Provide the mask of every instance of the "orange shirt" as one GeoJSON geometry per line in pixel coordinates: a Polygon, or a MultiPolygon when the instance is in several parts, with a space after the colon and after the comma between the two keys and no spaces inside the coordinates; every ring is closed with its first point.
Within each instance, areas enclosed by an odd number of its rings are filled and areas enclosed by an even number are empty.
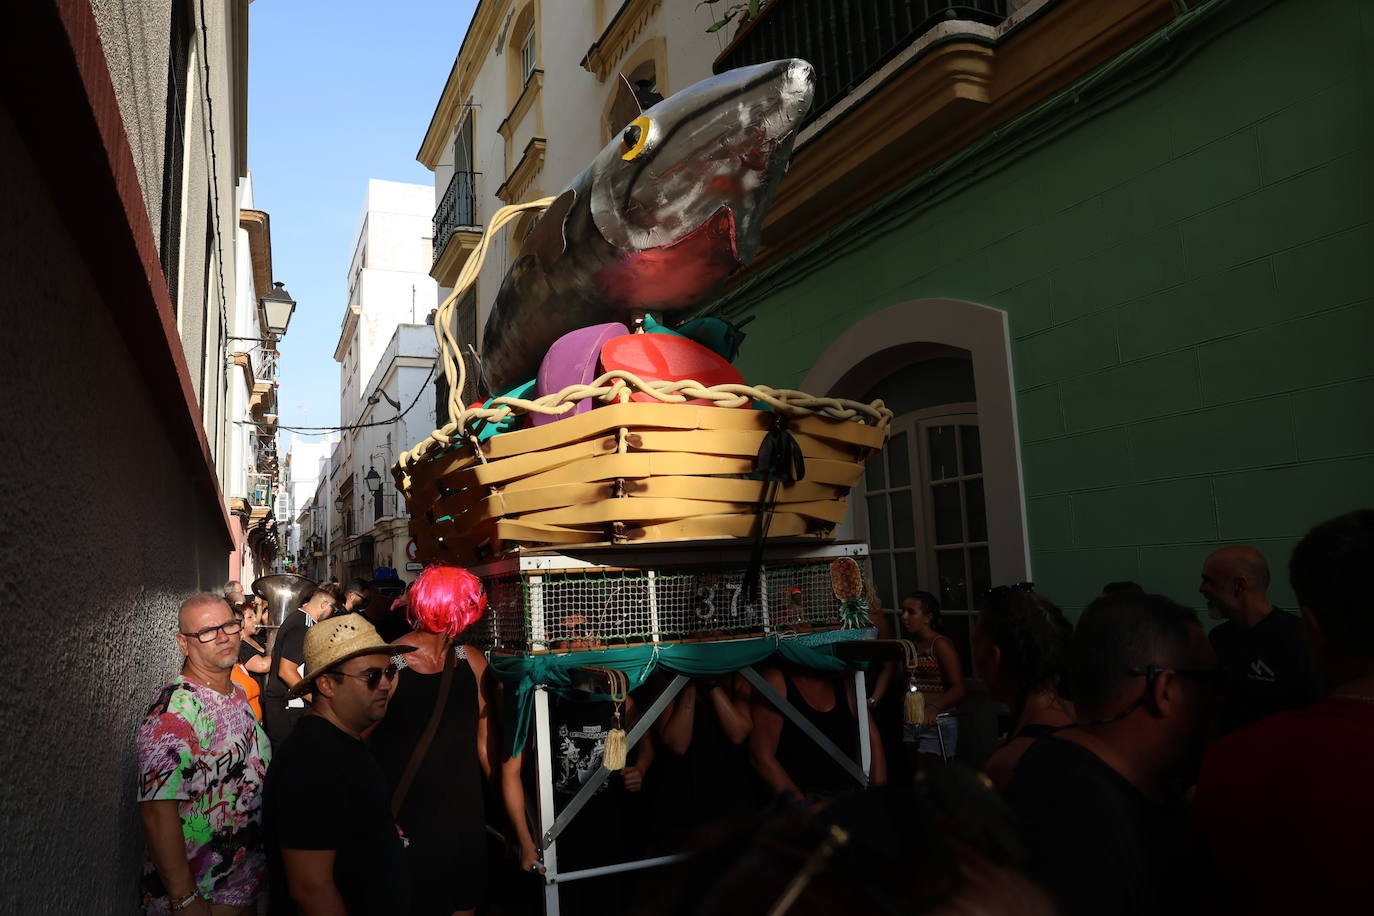
{"type": "Polygon", "coordinates": [[[231,680],[242,687],[246,693],[249,704],[258,720],[262,720],[262,712],[260,696],[260,687],[258,683],[242,664],[235,664],[231,674],[231,680]]]}

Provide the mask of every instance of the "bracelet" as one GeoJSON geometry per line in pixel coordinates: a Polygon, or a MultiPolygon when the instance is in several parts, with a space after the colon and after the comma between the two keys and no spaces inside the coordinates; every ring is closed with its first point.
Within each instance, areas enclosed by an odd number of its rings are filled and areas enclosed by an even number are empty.
{"type": "Polygon", "coordinates": [[[179,901],[169,901],[170,904],[169,909],[174,912],[183,910],[188,908],[200,897],[198,889],[179,901]]]}

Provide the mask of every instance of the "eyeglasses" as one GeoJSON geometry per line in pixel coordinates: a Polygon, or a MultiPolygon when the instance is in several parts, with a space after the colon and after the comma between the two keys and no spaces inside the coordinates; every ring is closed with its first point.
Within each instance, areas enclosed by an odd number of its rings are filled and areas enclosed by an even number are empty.
{"type": "Polygon", "coordinates": [[[181,633],[180,635],[190,638],[194,638],[203,644],[215,641],[221,632],[227,636],[233,636],[239,634],[243,627],[243,620],[235,619],[218,626],[210,627],[191,633],[181,633]]]}
{"type": "Polygon", "coordinates": [[[594,638],[597,634],[593,625],[589,622],[569,622],[564,625],[569,639],[589,639],[594,638]]]}
{"type": "Polygon", "coordinates": [[[382,668],[371,668],[361,673],[353,674],[342,672],[329,672],[331,674],[343,677],[350,677],[364,680],[369,690],[376,690],[384,679],[391,682],[398,674],[398,666],[394,663],[382,668]]]}

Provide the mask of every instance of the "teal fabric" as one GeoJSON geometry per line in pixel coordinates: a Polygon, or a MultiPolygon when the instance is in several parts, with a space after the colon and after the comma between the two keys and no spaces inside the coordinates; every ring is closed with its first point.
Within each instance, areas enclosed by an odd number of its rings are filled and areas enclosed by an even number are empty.
{"type": "MultiPolygon", "coordinates": [[[[477,435],[478,441],[484,441],[500,433],[514,428],[525,421],[525,416],[520,414],[514,414],[498,422],[485,424],[477,435]]],[[[493,403],[497,397],[508,397],[524,399],[529,399],[535,397],[537,380],[530,380],[486,401],[484,407],[490,409],[493,403]]]]}
{"type": "Polygon", "coordinates": [[[677,331],[659,323],[650,315],[645,315],[642,327],[645,332],[675,336],[685,336],[677,331]]]}
{"type": "MultiPolygon", "coordinates": [[[[665,643],[562,654],[504,656],[494,655],[489,660],[490,669],[507,684],[507,700],[504,704],[503,725],[512,756],[519,756],[526,743],[536,687],[542,685],[561,695],[568,695],[571,669],[590,666],[614,668],[626,673],[631,690],[641,686],[656,668],[693,677],[720,675],[756,665],[776,654],[786,661],[818,670],[842,671],[854,667],[834,654],[834,643],[854,638],[853,630],[811,635],[806,642],[793,638],[770,637],[703,643],[665,643]]],[[[608,695],[593,695],[589,700],[609,700],[608,695]]]]}

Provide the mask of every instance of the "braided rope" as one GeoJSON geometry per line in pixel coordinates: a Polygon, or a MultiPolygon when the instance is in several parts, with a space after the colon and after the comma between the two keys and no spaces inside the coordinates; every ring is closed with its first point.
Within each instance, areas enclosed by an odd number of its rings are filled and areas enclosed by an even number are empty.
{"type": "MultiPolygon", "coordinates": [[[[740,408],[759,400],[774,410],[793,416],[816,414],[843,421],[855,421],[886,429],[894,415],[880,399],[869,404],[841,398],[818,397],[799,391],[759,385],[723,384],[709,387],[693,380],[659,380],[647,382],[627,370],[608,371],[588,384],[574,385],[536,399],[498,397],[487,407],[468,409],[461,401],[467,370],[450,320],[458,300],[474,283],[484,262],[492,237],[508,223],[527,213],[545,211],[557,198],[548,197],[498,209],[472,254],[464,264],[452,291],[437,310],[434,326],[444,370],[449,386],[449,422],[399,457],[398,466],[406,477],[411,466],[450,446],[456,439],[464,439],[476,446],[475,423],[496,423],[517,415],[530,414],[561,415],[571,410],[576,402],[589,398],[609,404],[628,401],[632,392],[643,392],[661,403],[680,403],[690,400],[705,400],[720,408],[740,408]]],[[[621,451],[626,430],[621,430],[621,451]]]]}

